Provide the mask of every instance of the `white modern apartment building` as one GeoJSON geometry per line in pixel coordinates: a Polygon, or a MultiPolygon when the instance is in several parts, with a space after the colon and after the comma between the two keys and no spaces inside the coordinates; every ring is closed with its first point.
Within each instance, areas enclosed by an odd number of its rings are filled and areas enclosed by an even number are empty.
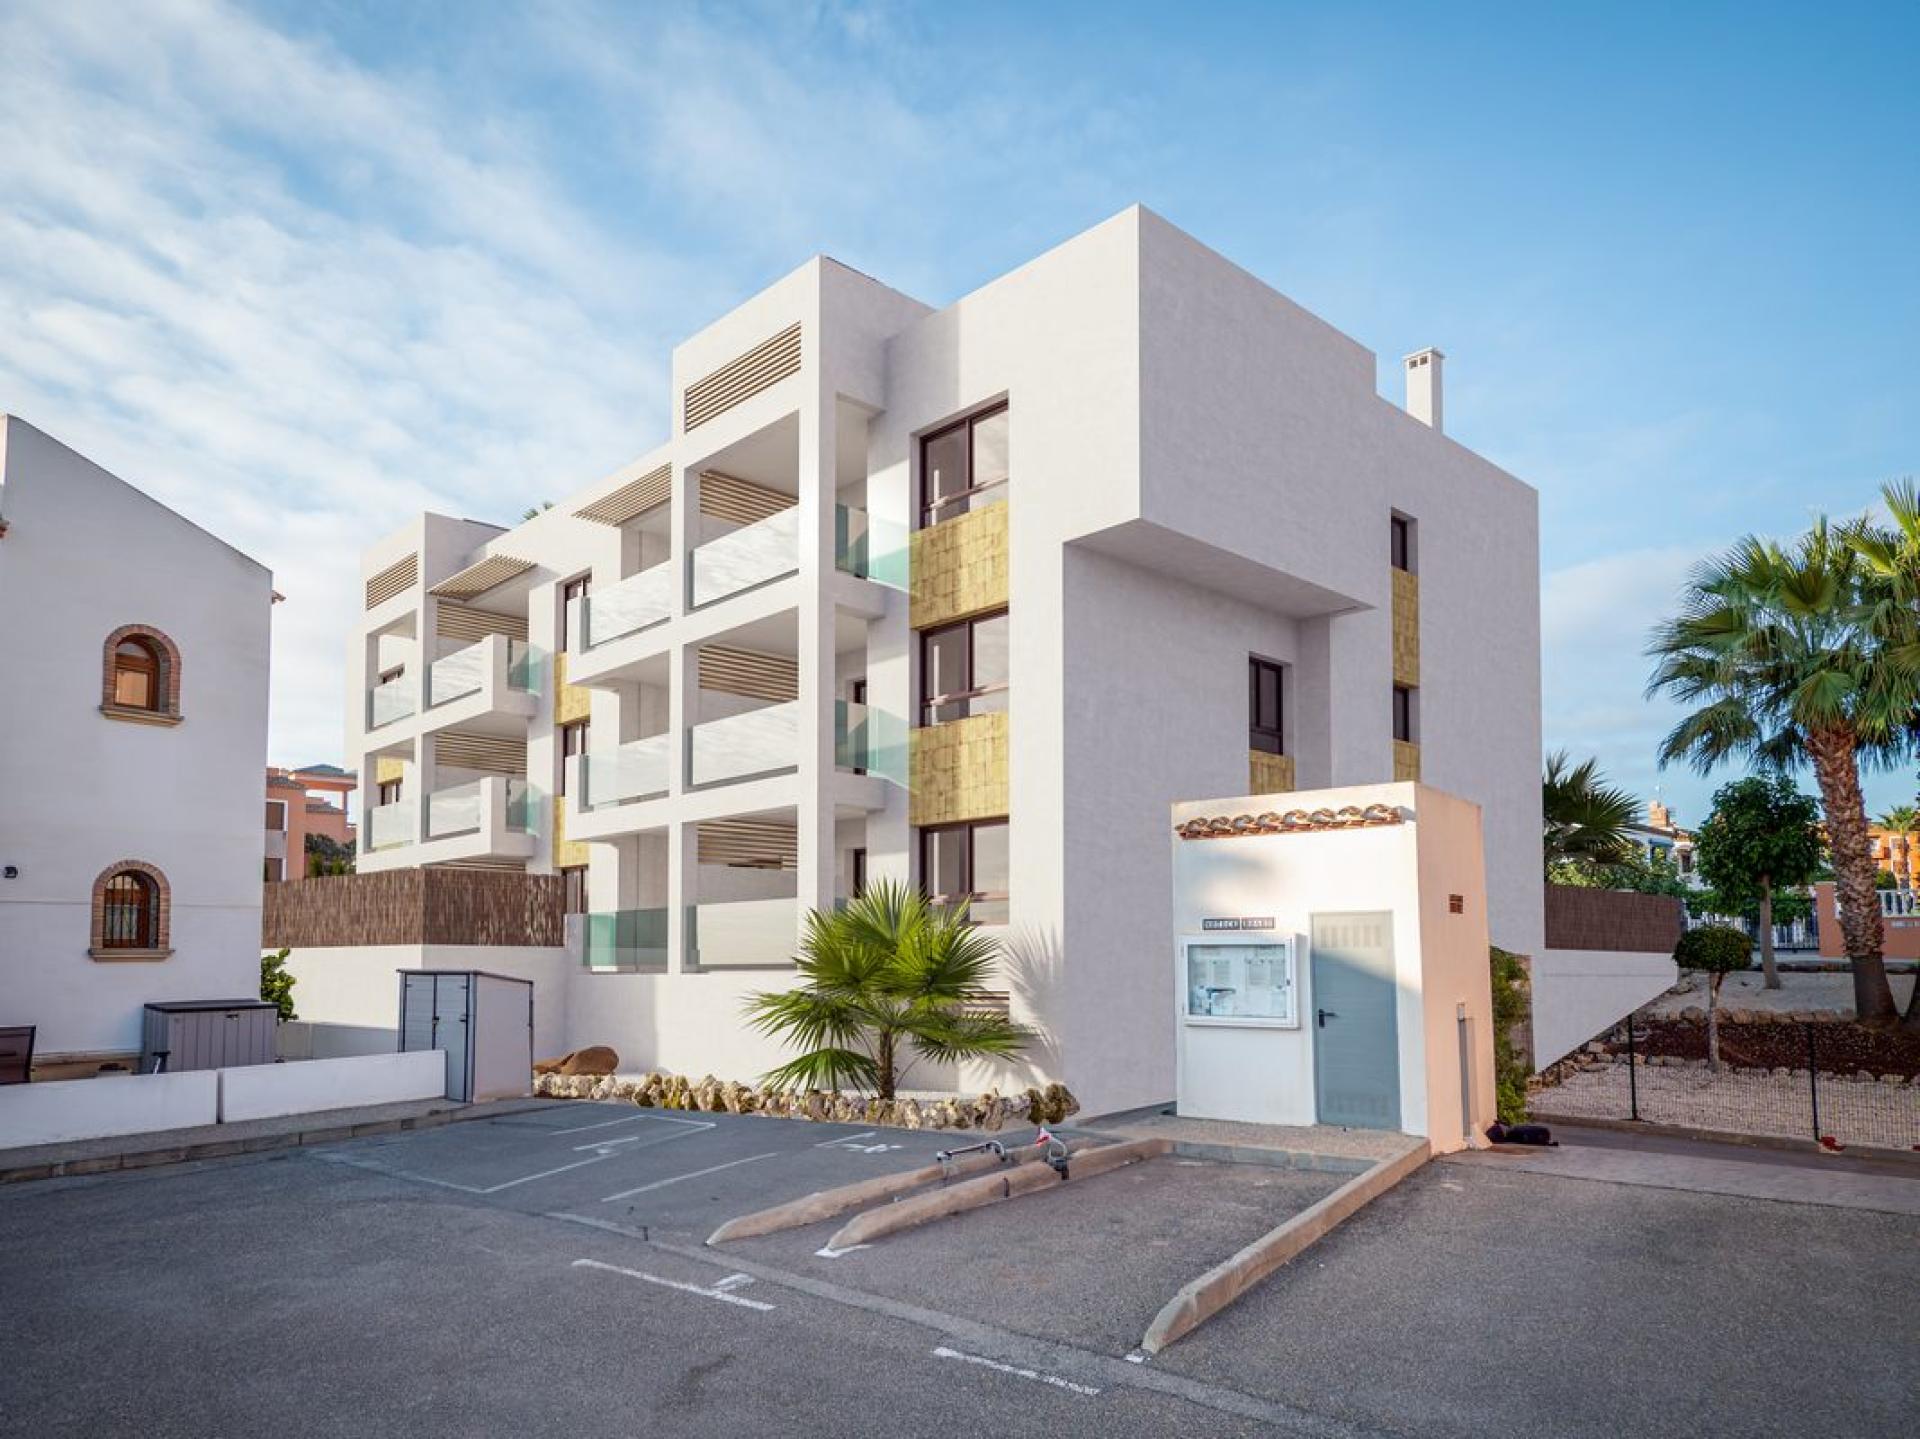
{"type": "Polygon", "coordinates": [[[738,1023],[741,994],[780,983],[803,916],[888,875],[958,900],[1003,937],[1004,975],[989,996],[1047,1036],[1016,1071],[946,1076],[965,1085],[1063,1078],[1094,1111],[1155,1102],[1173,1094],[1169,807],[1174,800],[1420,778],[1485,807],[1493,940],[1527,954],[1541,946],[1537,511],[1535,491],[1443,435],[1440,353],[1409,356],[1407,410],[1379,398],[1374,354],[1148,211],[1134,207],[940,310],[825,258],[813,259],[673,351],[671,435],[655,449],[513,529],[425,514],[366,551],[364,611],[349,649],[348,761],[363,777],[360,869],[452,863],[561,871],[585,924],[585,958],[562,995],[572,1044],[612,1043],[627,1063],[750,1078],[780,1056],[738,1023]]]}
{"type": "Polygon", "coordinates": [[[0,1026],[34,1026],[41,1072],[78,1073],[138,1057],[143,1006],[152,1001],[257,997],[261,909],[261,775],[266,759],[271,576],[264,567],[17,417],[0,416],[0,729],[0,1026]]]}

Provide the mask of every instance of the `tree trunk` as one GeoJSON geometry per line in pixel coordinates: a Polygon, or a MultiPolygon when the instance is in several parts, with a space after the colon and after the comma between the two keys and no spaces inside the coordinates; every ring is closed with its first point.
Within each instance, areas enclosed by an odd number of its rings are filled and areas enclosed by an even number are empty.
{"type": "Polygon", "coordinates": [[[880,1099],[892,1100],[895,1096],[896,1083],[894,1037],[891,1032],[883,1032],[878,1036],[877,1053],[877,1071],[876,1088],[880,1099]]]}
{"type": "Polygon", "coordinates": [[[1760,950],[1765,989],[1779,990],[1782,986],[1775,959],[1773,924],[1773,897],[1771,876],[1763,876],[1761,882],[1762,889],[1758,917],[1760,950]]]}
{"type": "Polygon", "coordinates": [[[1905,834],[1890,836],[1890,846],[1892,850],[1892,860],[1897,892],[1904,894],[1908,892],[1910,885],[1910,862],[1909,841],[1905,834]]]}
{"type": "Polygon", "coordinates": [[[1712,1072],[1718,1073],[1721,1068],[1718,1038],[1718,997],[1724,976],[1723,971],[1714,971],[1709,978],[1709,1001],[1707,1015],[1707,1042],[1709,1066],[1712,1072]]]}
{"type": "Polygon", "coordinates": [[[1864,1024],[1888,1024],[1897,1017],[1883,961],[1884,934],[1875,879],[1878,865],[1874,862],[1852,733],[1842,730],[1824,730],[1808,734],[1807,745],[1825,812],[1834,871],[1841,937],[1852,974],[1857,1019],[1864,1024]]]}

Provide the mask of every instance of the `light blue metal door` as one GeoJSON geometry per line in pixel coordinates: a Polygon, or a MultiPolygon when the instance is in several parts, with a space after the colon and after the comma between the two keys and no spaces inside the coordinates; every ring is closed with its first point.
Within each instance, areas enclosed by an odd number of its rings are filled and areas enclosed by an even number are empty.
{"type": "Polygon", "coordinates": [[[1398,1129],[1400,1120],[1392,919],[1390,912],[1315,914],[1311,920],[1311,994],[1317,1112],[1319,1123],[1371,1129],[1398,1129]]]}

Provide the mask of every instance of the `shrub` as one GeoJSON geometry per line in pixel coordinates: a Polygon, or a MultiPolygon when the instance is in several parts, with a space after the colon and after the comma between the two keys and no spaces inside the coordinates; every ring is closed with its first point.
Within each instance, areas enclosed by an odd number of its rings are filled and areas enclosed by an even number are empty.
{"type": "Polygon", "coordinates": [[[1505,1124],[1518,1124],[1527,1118],[1526,1085],[1529,1069],[1528,1057],[1518,1049],[1513,1037],[1514,1028],[1528,1019],[1530,1007],[1527,971],[1519,956],[1496,947],[1490,948],[1497,1116],[1505,1124]]]}
{"type": "Polygon", "coordinates": [[[1683,932],[1672,956],[1681,968],[1709,974],[1709,988],[1707,1013],[1709,1062],[1712,1070],[1719,1071],[1718,1024],[1717,1000],[1725,974],[1750,967],[1752,955],[1751,941],[1743,931],[1728,925],[1706,925],[1683,932]]]}
{"type": "Polygon", "coordinates": [[[297,978],[286,972],[285,966],[291,950],[284,948],[275,953],[262,955],[261,964],[260,998],[277,1005],[279,1023],[297,1019],[292,994],[297,978]]]}

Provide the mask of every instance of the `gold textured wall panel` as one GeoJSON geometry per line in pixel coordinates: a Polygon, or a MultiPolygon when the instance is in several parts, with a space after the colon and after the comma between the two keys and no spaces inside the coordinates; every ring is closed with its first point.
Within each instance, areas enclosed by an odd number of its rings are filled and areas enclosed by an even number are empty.
{"type": "Polygon", "coordinates": [[[567,840],[565,832],[566,797],[555,795],[552,802],[552,863],[557,868],[568,868],[587,864],[589,860],[588,846],[585,842],[567,840]]]}
{"type": "Polygon", "coordinates": [[[567,680],[567,653],[557,651],[552,657],[554,684],[554,725],[560,725],[590,718],[591,706],[591,692],[587,687],[570,685],[567,680]]]}
{"type": "Polygon", "coordinates": [[[919,630],[1005,607],[1008,603],[1008,505],[1000,503],[915,531],[911,538],[910,561],[911,584],[910,625],[919,630]]]}
{"type": "Polygon", "coordinates": [[[1394,568],[1392,572],[1392,652],[1393,680],[1396,685],[1418,686],[1420,682],[1420,598],[1418,577],[1410,572],[1394,568]]]}
{"type": "Polygon", "coordinates": [[[1292,756],[1249,750],[1250,794],[1272,794],[1292,792],[1296,787],[1294,760],[1292,756]]]}
{"type": "Polygon", "coordinates": [[[381,784],[404,781],[405,760],[398,755],[381,755],[376,757],[375,766],[375,784],[381,784]]]}
{"type": "Polygon", "coordinates": [[[1394,753],[1394,781],[1418,781],[1421,777],[1421,754],[1420,745],[1395,739],[1393,743],[1394,753]]]}
{"type": "Polygon", "coordinates": [[[918,827],[1005,816],[1009,813],[1008,757],[1008,714],[999,711],[912,730],[910,744],[910,823],[918,827]]]}

